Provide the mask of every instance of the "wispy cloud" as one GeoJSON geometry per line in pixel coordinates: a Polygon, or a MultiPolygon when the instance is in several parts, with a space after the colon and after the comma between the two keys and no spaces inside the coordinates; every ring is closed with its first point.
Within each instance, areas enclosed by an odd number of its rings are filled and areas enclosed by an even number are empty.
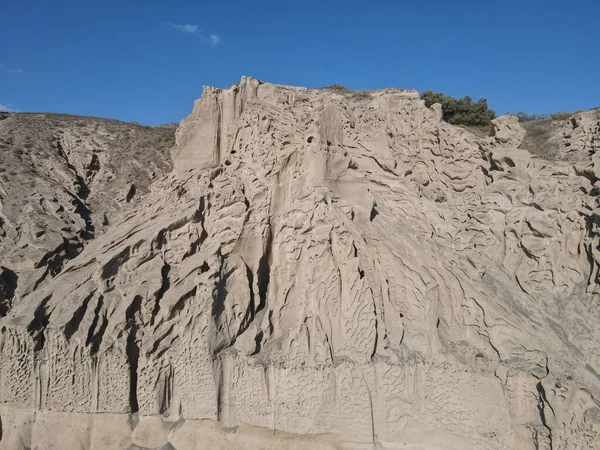
{"type": "Polygon", "coordinates": [[[221,43],[222,39],[219,35],[211,34],[205,35],[202,29],[198,25],[192,24],[177,24],[170,22],[166,23],[171,27],[183,33],[193,35],[199,38],[203,42],[215,46],[221,43]]]}
{"type": "Polygon", "coordinates": [[[0,104],[0,112],[18,112],[18,110],[13,109],[11,104],[6,105],[0,104]]]}
{"type": "Polygon", "coordinates": [[[20,74],[24,72],[22,68],[14,67],[5,67],[4,65],[0,64],[0,72],[12,74],[20,74]]]}
{"type": "Polygon", "coordinates": [[[200,32],[200,28],[196,25],[190,24],[178,24],[170,23],[169,21],[168,25],[182,32],[191,34],[195,34],[200,32]]]}

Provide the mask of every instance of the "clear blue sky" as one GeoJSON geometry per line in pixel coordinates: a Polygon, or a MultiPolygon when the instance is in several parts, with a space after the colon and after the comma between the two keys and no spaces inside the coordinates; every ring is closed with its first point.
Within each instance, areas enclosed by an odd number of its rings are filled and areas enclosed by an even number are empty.
{"type": "Polygon", "coordinates": [[[531,113],[584,109],[600,106],[600,0],[430,0],[404,1],[304,0],[182,1],[122,0],[86,1],[38,0],[0,0],[0,108],[27,111],[48,111],[107,117],[150,124],[178,121],[189,113],[204,84],[227,87],[247,74],[270,82],[317,87],[337,83],[356,89],[395,87],[438,90],[456,96],[486,97],[498,113],[521,110],[531,113]]]}

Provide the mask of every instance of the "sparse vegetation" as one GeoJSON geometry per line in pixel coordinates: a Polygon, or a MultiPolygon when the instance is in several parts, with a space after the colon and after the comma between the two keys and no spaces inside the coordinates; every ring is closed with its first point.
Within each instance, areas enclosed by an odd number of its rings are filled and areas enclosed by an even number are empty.
{"type": "Polygon", "coordinates": [[[352,93],[352,99],[357,101],[368,100],[372,98],[371,92],[363,90],[361,91],[356,91],[352,93]]]}
{"type": "Polygon", "coordinates": [[[167,129],[176,128],[180,125],[176,122],[169,122],[171,123],[166,123],[155,126],[155,128],[167,129]]]}
{"type": "Polygon", "coordinates": [[[439,102],[442,106],[443,118],[446,122],[457,125],[478,126],[488,126],[496,116],[495,111],[489,108],[487,103],[487,99],[482,98],[474,102],[470,96],[466,96],[459,99],[446,95],[441,92],[435,92],[428,90],[421,93],[421,99],[425,101],[427,107],[439,102]]]}
{"type": "Polygon", "coordinates": [[[340,93],[350,93],[351,91],[350,89],[342,85],[338,84],[332,84],[334,85],[326,86],[321,89],[334,91],[340,93]]]}
{"type": "Polygon", "coordinates": [[[332,85],[323,87],[322,90],[332,91],[336,93],[345,95],[347,94],[351,94],[350,97],[352,100],[359,101],[366,101],[371,99],[372,95],[370,91],[366,90],[358,90],[354,91],[342,85],[338,84],[334,84],[332,85]]]}
{"type": "Polygon", "coordinates": [[[513,115],[515,115],[518,118],[520,122],[539,122],[549,120],[564,120],[569,118],[574,114],[572,113],[562,111],[550,114],[544,114],[546,113],[538,114],[528,114],[522,111],[520,111],[513,115]]]}

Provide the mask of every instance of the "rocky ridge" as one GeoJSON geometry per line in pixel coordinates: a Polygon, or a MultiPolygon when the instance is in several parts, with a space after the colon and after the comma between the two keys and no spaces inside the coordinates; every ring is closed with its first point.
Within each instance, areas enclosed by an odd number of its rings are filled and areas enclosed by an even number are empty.
{"type": "MultiPolygon", "coordinates": [[[[155,448],[196,449],[200,441],[212,448],[391,448],[407,445],[421,449],[589,449],[600,445],[600,376],[598,264],[599,113],[590,111],[564,121],[562,140],[546,159],[527,151],[527,134],[514,116],[496,118],[492,135],[484,139],[442,121],[439,104],[427,109],[416,91],[389,89],[359,95],[276,85],[244,77],[239,84],[224,90],[208,87],[176,132],[172,173],[165,164],[137,201],[115,208],[102,233],[89,238],[79,253],[61,261],[61,271],[44,276],[42,282],[19,284],[0,321],[0,448],[155,448]]],[[[3,239],[5,256],[23,251],[14,239],[3,239]]],[[[83,162],[72,181],[94,164],[83,162]]],[[[57,229],[54,221],[41,227],[43,232],[57,229]]],[[[87,221],[79,218],[79,229],[86,232],[87,221]]],[[[15,177],[2,186],[18,186],[15,177]]],[[[4,268],[14,260],[1,256],[4,268]]]]}

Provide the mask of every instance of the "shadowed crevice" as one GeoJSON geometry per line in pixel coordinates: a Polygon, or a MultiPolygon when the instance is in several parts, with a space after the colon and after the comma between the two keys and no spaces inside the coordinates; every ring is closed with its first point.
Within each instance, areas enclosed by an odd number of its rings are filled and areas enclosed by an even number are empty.
{"type": "Polygon", "coordinates": [[[139,324],[135,317],[140,315],[142,300],[142,296],[136,295],[126,311],[126,327],[127,335],[126,352],[129,364],[130,374],[130,384],[129,395],[130,413],[138,413],[139,407],[137,395],[138,381],[138,364],[140,352],[139,346],[137,340],[137,334],[139,330],[139,324]]]}
{"type": "Polygon", "coordinates": [[[18,277],[15,272],[5,267],[0,266],[0,318],[5,316],[11,310],[14,295],[18,285],[18,277]]]}

